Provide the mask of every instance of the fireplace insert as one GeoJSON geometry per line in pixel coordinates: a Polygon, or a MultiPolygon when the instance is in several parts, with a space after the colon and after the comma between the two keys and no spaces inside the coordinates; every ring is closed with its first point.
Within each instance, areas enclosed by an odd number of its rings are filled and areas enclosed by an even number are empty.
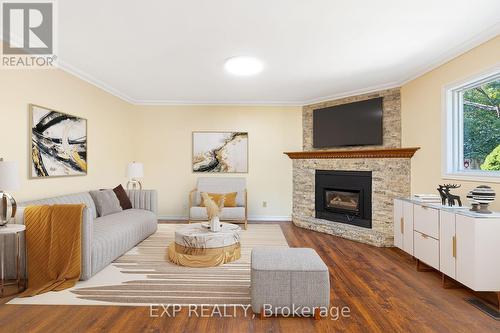
{"type": "Polygon", "coordinates": [[[360,195],[361,191],[355,190],[331,189],[324,189],[325,201],[324,200],[325,209],[334,212],[343,212],[359,216],[359,209],[360,195]]]}
{"type": "Polygon", "coordinates": [[[316,187],[315,194],[315,205],[316,217],[342,223],[354,225],[367,228],[371,228],[371,221],[372,215],[371,208],[372,176],[370,171],[340,171],[316,170],[316,176],[315,183],[316,187]]]}

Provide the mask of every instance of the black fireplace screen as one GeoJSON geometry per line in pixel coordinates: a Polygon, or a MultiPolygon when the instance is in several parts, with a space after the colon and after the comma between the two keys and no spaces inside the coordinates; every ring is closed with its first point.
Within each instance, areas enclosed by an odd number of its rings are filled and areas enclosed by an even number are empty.
{"type": "Polygon", "coordinates": [[[315,179],[315,217],[321,219],[329,220],[335,222],[348,224],[367,228],[371,228],[372,224],[372,173],[369,171],[348,171],[326,170],[316,170],[315,179]]]}
{"type": "Polygon", "coordinates": [[[325,209],[335,212],[344,212],[349,213],[355,215],[359,215],[360,191],[354,191],[331,189],[324,189],[325,197],[325,209]]]}

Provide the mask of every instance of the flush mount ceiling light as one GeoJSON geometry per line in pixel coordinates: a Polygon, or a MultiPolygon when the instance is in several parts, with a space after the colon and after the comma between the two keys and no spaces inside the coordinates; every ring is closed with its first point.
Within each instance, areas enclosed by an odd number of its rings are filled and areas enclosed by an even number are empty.
{"type": "Polygon", "coordinates": [[[263,63],[258,59],[253,57],[247,56],[236,56],[238,57],[233,57],[226,60],[224,67],[226,71],[232,74],[242,76],[248,76],[255,75],[261,72],[263,68],[263,63]]]}

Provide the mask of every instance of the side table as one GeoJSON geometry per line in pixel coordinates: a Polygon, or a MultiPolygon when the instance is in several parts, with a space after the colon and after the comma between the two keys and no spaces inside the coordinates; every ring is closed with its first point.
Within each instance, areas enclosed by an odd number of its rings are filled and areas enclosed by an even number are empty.
{"type": "Polygon", "coordinates": [[[20,283],[20,236],[22,232],[26,229],[25,225],[19,224],[7,224],[6,226],[0,227],[0,297],[4,297],[5,286],[17,284],[17,289],[19,293],[20,283]],[[15,245],[16,267],[16,281],[12,283],[6,283],[5,278],[5,263],[6,241],[6,236],[15,234],[15,245]]]}

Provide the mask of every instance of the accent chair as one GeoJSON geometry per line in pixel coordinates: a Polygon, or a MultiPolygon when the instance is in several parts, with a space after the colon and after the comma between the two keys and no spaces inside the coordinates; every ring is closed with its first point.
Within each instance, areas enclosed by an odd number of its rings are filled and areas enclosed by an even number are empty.
{"type": "Polygon", "coordinates": [[[221,213],[220,220],[224,222],[237,223],[244,224],[245,231],[247,228],[247,200],[246,179],[241,177],[232,177],[228,178],[216,177],[200,177],[197,182],[197,186],[189,194],[189,223],[196,222],[207,221],[208,219],[206,208],[201,205],[202,201],[201,196],[202,192],[222,194],[236,192],[236,207],[223,207],[221,213]]]}

